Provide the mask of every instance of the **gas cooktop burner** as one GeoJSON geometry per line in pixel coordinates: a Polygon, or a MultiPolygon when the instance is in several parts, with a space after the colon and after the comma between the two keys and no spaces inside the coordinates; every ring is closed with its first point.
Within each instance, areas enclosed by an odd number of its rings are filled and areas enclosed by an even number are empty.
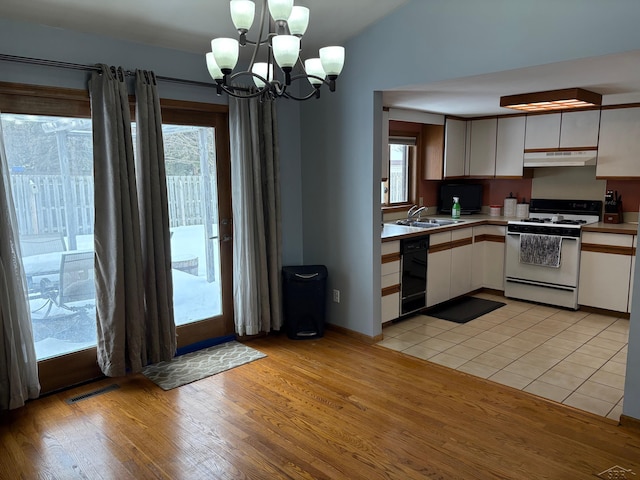
{"type": "Polygon", "coordinates": [[[560,220],[552,223],[558,224],[573,225],[579,225],[588,223],[584,220],[575,220],[563,219],[565,220],[560,220]]]}
{"type": "Polygon", "coordinates": [[[564,219],[555,221],[550,218],[527,218],[522,220],[522,222],[542,224],[547,224],[570,225],[578,225],[587,224],[586,220],[580,220],[564,219]]]}

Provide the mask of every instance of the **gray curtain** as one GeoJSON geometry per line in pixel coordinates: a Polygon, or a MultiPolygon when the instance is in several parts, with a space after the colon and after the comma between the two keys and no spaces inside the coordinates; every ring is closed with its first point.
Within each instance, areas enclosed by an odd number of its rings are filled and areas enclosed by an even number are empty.
{"type": "Polygon", "coordinates": [[[0,124],[0,228],[2,232],[0,236],[0,410],[13,409],[22,406],[29,399],[38,398],[40,390],[37,363],[33,337],[30,310],[26,292],[26,282],[23,270],[14,204],[12,195],[8,164],[5,151],[1,123],[0,124]]]}
{"type": "Polygon", "coordinates": [[[89,84],[93,125],[95,205],[95,218],[94,237],[96,261],[96,291],[98,364],[106,376],[121,376],[126,374],[127,370],[140,371],[145,364],[144,293],[141,240],[128,95],[123,69],[101,65],[101,72],[92,74],[89,84]]]}
{"type": "Polygon", "coordinates": [[[234,228],[234,258],[233,265],[234,287],[234,312],[237,335],[253,335],[280,329],[282,325],[281,296],[281,270],[282,264],[281,243],[281,220],[278,139],[275,101],[257,98],[247,99],[229,98],[232,177],[232,197],[234,228]]]}
{"type": "Polygon", "coordinates": [[[146,339],[148,363],[155,363],[173,358],[176,350],[176,337],[173,307],[173,289],[171,267],[171,252],[167,190],[160,104],[153,72],[136,70],[136,114],[137,138],[136,175],[141,226],[142,250],[144,273],[146,339]]]}

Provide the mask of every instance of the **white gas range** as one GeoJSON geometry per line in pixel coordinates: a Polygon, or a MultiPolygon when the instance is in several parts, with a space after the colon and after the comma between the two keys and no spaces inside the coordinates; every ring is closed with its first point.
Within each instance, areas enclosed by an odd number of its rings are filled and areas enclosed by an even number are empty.
{"type": "Polygon", "coordinates": [[[581,240],[581,227],[587,224],[596,223],[600,220],[602,212],[602,202],[586,200],[566,200],[532,199],[529,208],[530,216],[526,219],[508,222],[505,255],[505,297],[513,298],[577,309],[578,287],[581,240]]]}

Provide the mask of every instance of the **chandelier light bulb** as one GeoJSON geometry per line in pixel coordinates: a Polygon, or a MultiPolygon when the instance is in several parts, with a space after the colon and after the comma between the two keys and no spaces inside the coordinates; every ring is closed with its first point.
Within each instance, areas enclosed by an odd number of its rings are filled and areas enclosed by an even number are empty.
{"type": "Polygon", "coordinates": [[[293,0],[268,0],[268,5],[270,13],[272,17],[275,22],[286,22],[290,16],[293,6],[293,0]]]}
{"type": "Polygon", "coordinates": [[[337,77],[341,72],[343,68],[345,59],[345,51],[344,47],[338,46],[330,46],[319,49],[319,53],[323,68],[327,75],[337,77]]]}
{"type": "Polygon", "coordinates": [[[279,66],[283,69],[291,69],[297,62],[300,49],[300,38],[292,35],[278,35],[272,38],[272,44],[274,57],[279,66]]]}
{"type": "Polygon", "coordinates": [[[230,5],[231,16],[235,27],[241,33],[246,33],[251,27],[253,23],[255,14],[255,3],[250,0],[231,0],[230,5]]]}
{"type": "Polygon", "coordinates": [[[307,29],[309,22],[309,9],[305,7],[301,6],[294,6],[289,17],[287,22],[291,35],[299,36],[299,37],[303,36],[307,29]]]}
{"type": "Polygon", "coordinates": [[[215,38],[211,43],[213,55],[216,63],[224,74],[226,75],[230,74],[237,63],[239,55],[239,44],[236,39],[228,38],[215,38]]]}
{"type": "MultiPolygon", "coordinates": [[[[307,75],[312,75],[316,77],[320,77],[321,79],[325,79],[326,75],[321,62],[320,58],[310,58],[305,61],[305,70],[307,75]]],[[[322,85],[323,81],[317,78],[309,77],[308,79],[311,84],[315,86],[319,86],[322,85]]]]}
{"type": "MultiPolygon", "coordinates": [[[[273,80],[273,66],[265,62],[260,62],[254,64],[252,68],[252,72],[266,79],[270,82],[273,80]]],[[[262,88],[266,85],[262,80],[254,76],[253,80],[255,84],[258,88],[262,88]]]]}
{"type": "Polygon", "coordinates": [[[222,79],[224,75],[218,66],[216,62],[212,52],[208,52],[206,55],[206,62],[208,70],[212,78],[217,81],[222,79]]]}

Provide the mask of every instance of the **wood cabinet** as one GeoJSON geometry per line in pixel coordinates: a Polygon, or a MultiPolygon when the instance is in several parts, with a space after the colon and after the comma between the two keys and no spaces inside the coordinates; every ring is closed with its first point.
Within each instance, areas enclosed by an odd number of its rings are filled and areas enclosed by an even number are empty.
{"type": "Polygon", "coordinates": [[[389,175],[389,111],[383,110],[381,116],[381,145],[382,155],[381,159],[382,163],[381,170],[381,178],[383,181],[388,179],[389,175]]]}
{"type": "Polygon", "coordinates": [[[600,133],[596,173],[596,177],[640,177],[640,106],[631,108],[603,109],[601,115],[600,133]]]}
{"type": "Polygon", "coordinates": [[[444,171],[444,142],[445,130],[444,125],[440,125],[424,124],[422,127],[420,148],[422,157],[423,177],[426,180],[442,180],[444,171]]]}
{"type": "Polygon", "coordinates": [[[613,234],[594,232],[583,232],[581,248],[578,304],[622,312],[627,312],[629,307],[629,297],[634,236],[623,234],[613,234]]]}
{"type": "Polygon", "coordinates": [[[466,154],[467,122],[462,120],[447,118],[446,120],[444,134],[444,178],[461,177],[465,175],[466,154]]]}
{"type": "Polygon", "coordinates": [[[488,119],[472,120],[467,127],[471,129],[469,163],[469,174],[472,176],[487,176],[491,177],[495,176],[496,156],[497,117],[488,119]]]}
{"type": "Polygon", "coordinates": [[[497,123],[496,157],[495,160],[495,177],[523,177],[523,160],[525,137],[526,116],[507,116],[498,118],[497,123]]]}
{"type": "Polygon", "coordinates": [[[400,250],[400,240],[382,243],[381,288],[381,321],[384,323],[395,319],[400,316],[400,265],[401,261],[400,250]]]}

